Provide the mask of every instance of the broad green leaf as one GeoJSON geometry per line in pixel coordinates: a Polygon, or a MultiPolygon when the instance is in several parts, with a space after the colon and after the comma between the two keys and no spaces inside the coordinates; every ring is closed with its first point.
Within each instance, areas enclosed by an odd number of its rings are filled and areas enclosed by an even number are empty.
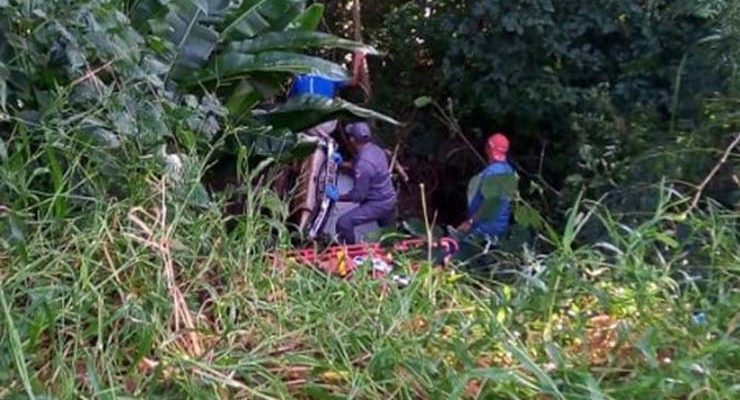
{"type": "Polygon", "coordinates": [[[516,192],[518,184],[518,177],[514,174],[509,175],[498,175],[486,177],[481,184],[481,191],[485,199],[502,198],[510,198],[516,192]]]}
{"type": "Polygon", "coordinates": [[[305,0],[244,0],[236,11],[232,13],[232,16],[227,18],[226,24],[220,31],[220,41],[225,41],[229,39],[251,38],[268,31],[281,31],[295,18],[303,12],[305,5],[305,0]]]}
{"type": "MultiPolygon", "coordinates": [[[[222,20],[229,5],[229,0],[202,1],[188,0],[175,0],[167,3],[167,11],[162,28],[165,31],[158,34],[164,34],[168,41],[172,43],[177,52],[175,62],[176,67],[174,72],[176,76],[186,76],[204,66],[208,61],[216,46],[219,36],[213,26],[222,20]]],[[[149,11],[157,11],[160,7],[147,2],[137,10],[137,14],[149,11]]],[[[135,18],[145,18],[143,15],[135,18]]]]}
{"type": "Polygon", "coordinates": [[[258,92],[248,80],[242,80],[231,93],[225,105],[228,110],[231,117],[238,120],[249,112],[253,107],[257,105],[262,98],[258,92]]]}
{"type": "Polygon", "coordinates": [[[292,21],[287,29],[294,29],[302,31],[313,31],[317,30],[319,26],[324,13],[325,7],[322,3],[314,3],[292,21]]]}
{"type": "Polygon", "coordinates": [[[272,0],[248,0],[243,2],[237,13],[236,17],[228,21],[228,25],[221,30],[220,37],[222,41],[228,36],[238,33],[247,37],[253,37],[270,28],[270,22],[265,19],[259,12],[259,8],[272,0]]]}
{"type": "Polygon", "coordinates": [[[342,116],[353,116],[365,119],[375,119],[395,125],[400,124],[392,118],[368,109],[363,108],[338,98],[330,99],[322,96],[310,95],[305,95],[289,99],[283,106],[278,109],[256,117],[275,128],[284,128],[297,132],[316,125],[322,122],[342,116]]]}
{"type": "Polygon", "coordinates": [[[291,22],[302,13],[305,11],[307,1],[303,0],[290,0],[283,3],[278,2],[274,3],[270,3],[261,9],[261,11],[272,23],[271,31],[280,31],[287,30],[291,22]]]}
{"type": "Polygon", "coordinates": [[[286,52],[267,52],[256,55],[233,53],[227,53],[217,58],[214,66],[195,78],[191,77],[184,84],[194,84],[212,81],[229,79],[243,76],[256,72],[279,72],[299,74],[314,74],[338,81],[343,81],[349,79],[346,70],[337,64],[325,60],[321,58],[286,52]]]}
{"type": "Polygon", "coordinates": [[[476,215],[478,219],[482,219],[484,220],[494,218],[497,216],[503,204],[502,203],[501,199],[484,199],[476,215]]]}
{"type": "Polygon", "coordinates": [[[189,71],[197,70],[206,64],[217,43],[218,35],[213,29],[202,25],[198,22],[204,15],[200,9],[192,5],[189,9],[173,8],[167,15],[166,20],[169,25],[167,39],[175,45],[178,52],[177,59],[177,75],[184,75],[189,71]]]}
{"type": "Polygon", "coordinates": [[[232,43],[226,49],[227,52],[241,53],[257,53],[266,51],[283,50],[290,50],[308,48],[340,48],[353,51],[356,50],[362,51],[368,54],[378,54],[377,50],[371,46],[354,41],[346,39],[327,33],[294,30],[290,31],[265,33],[256,38],[232,43]]]}
{"type": "Polygon", "coordinates": [[[232,141],[228,145],[231,151],[235,153],[240,149],[246,147],[250,149],[252,154],[259,156],[274,158],[281,162],[287,162],[302,159],[313,153],[316,144],[310,143],[299,143],[297,136],[291,131],[283,129],[269,131],[262,127],[257,128],[245,129],[236,133],[232,141]]]}
{"type": "Polygon", "coordinates": [[[476,193],[479,189],[483,197],[483,201],[475,216],[480,219],[487,219],[495,217],[499,212],[502,206],[504,205],[503,200],[512,197],[516,190],[519,178],[515,175],[500,175],[481,178],[481,173],[470,179],[467,190],[468,198],[468,204],[471,204],[476,193]]]}

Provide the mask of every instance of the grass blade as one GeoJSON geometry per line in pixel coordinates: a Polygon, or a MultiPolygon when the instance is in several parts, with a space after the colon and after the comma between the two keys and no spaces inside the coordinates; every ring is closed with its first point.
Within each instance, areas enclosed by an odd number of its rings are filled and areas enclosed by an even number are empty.
{"type": "Polygon", "coordinates": [[[517,346],[507,342],[505,345],[506,350],[511,353],[516,360],[527,370],[536,376],[541,385],[545,386],[547,391],[557,397],[558,399],[565,400],[565,398],[558,388],[556,384],[549,375],[536,364],[527,353],[517,346]]]}
{"type": "Polygon", "coordinates": [[[22,350],[22,346],[20,338],[14,324],[9,307],[6,300],[3,288],[0,285],[0,301],[7,324],[7,328],[12,352],[15,363],[26,392],[30,399],[35,399],[31,385],[27,369],[25,363],[25,358],[22,350]]]}

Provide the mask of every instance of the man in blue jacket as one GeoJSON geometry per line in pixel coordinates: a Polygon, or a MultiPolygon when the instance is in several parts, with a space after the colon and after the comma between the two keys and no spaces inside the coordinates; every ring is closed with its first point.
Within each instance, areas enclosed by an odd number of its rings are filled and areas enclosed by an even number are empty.
{"type": "Polygon", "coordinates": [[[468,212],[469,219],[466,221],[470,231],[486,235],[495,238],[500,238],[505,235],[508,229],[511,212],[510,199],[506,197],[501,198],[497,213],[494,215],[482,215],[483,207],[485,199],[481,190],[482,183],[488,178],[495,176],[508,175],[514,175],[514,170],[507,160],[507,155],[509,147],[509,142],[507,137],[500,132],[491,136],[487,141],[486,150],[489,160],[489,165],[484,169],[480,175],[480,184],[469,205],[468,212]]]}
{"type": "MultiPolygon", "coordinates": [[[[336,224],[336,229],[339,241],[348,244],[356,244],[355,228],[364,224],[375,221],[381,227],[386,227],[391,225],[395,222],[397,197],[389,169],[389,163],[387,155],[380,147],[373,143],[370,127],[363,121],[346,126],[345,131],[349,138],[350,145],[356,150],[357,157],[352,167],[354,178],[354,185],[352,190],[348,193],[340,195],[336,187],[330,187],[327,191],[327,196],[335,201],[359,203],[358,207],[339,217],[336,224]]],[[[336,163],[343,165],[341,157],[338,153],[334,155],[336,163]]]]}
{"type": "Polygon", "coordinates": [[[511,213],[511,200],[508,194],[492,199],[486,199],[482,190],[482,186],[486,179],[497,176],[515,176],[514,168],[507,162],[507,155],[509,148],[509,142],[507,137],[499,132],[489,137],[486,146],[486,151],[490,164],[480,173],[480,180],[468,207],[468,219],[457,229],[466,235],[462,241],[460,251],[456,258],[469,258],[472,252],[476,252],[478,239],[482,239],[491,243],[497,243],[507,234],[511,213]],[[486,204],[487,201],[498,201],[499,205],[486,204]],[[490,210],[496,211],[491,214],[490,210]]]}

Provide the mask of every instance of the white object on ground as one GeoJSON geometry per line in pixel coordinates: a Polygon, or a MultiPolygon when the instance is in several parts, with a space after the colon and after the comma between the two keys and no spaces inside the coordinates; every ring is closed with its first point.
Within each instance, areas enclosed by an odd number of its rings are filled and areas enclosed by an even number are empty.
{"type": "Polygon", "coordinates": [[[356,265],[362,265],[367,261],[371,261],[373,270],[385,273],[388,273],[392,271],[393,267],[380,258],[370,257],[370,258],[363,256],[356,256],[353,260],[356,265]]]}
{"type": "Polygon", "coordinates": [[[407,276],[403,275],[392,275],[392,280],[402,286],[406,286],[411,283],[411,278],[407,276]]]}

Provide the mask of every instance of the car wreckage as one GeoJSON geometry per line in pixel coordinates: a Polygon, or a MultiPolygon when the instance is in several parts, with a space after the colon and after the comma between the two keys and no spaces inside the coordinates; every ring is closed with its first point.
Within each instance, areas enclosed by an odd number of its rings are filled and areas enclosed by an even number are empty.
{"type": "MultiPolygon", "coordinates": [[[[340,172],[340,166],[329,156],[340,149],[341,129],[337,129],[339,124],[335,120],[324,123],[319,127],[309,129],[299,135],[299,142],[314,144],[313,152],[305,159],[293,163],[282,169],[278,178],[275,182],[275,187],[278,193],[288,196],[290,207],[290,215],[289,220],[303,238],[310,242],[325,239],[330,242],[335,239],[335,224],[338,217],[358,205],[351,203],[335,202],[326,196],[326,191],[329,186],[336,186],[340,192],[351,191],[353,181],[351,177],[340,172]]],[[[370,223],[358,228],[360,237],[378,228],[378,224],[370,223]]]]}

